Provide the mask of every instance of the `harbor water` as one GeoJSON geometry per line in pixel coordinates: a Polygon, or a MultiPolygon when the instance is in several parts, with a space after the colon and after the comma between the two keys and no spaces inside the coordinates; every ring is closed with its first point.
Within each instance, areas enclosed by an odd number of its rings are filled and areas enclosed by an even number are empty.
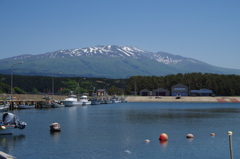
{"type": "Polygon", "coordinates": [[[68,107],[60,108],[30,109],[9,111],[18,116],[18,118],[28,124],[24,130],[16,129],[13,135],[0,135],[0,142],[1,146],[0,150],[13,156],[19,159],[44,159],[74,158],[85,159],[148,159],[156,159],[160,158],[169,159],[201,159],[205,158],[218,159],[225,159],[230,158],[229,141],[228,131],[232,131],[232,145],[234,158],[240,158],[240,103],[118,103],[112,104],[68,107]],[[51,133],[49,125],[54,122],[58,122],[61,126],[61,132],[51,133]],[[164,142],[158,140],[161,133],[166,133],[168,136],[168,141],[164,142]],[[190,133],[194,135],[194,139],[187,139],[186,135],[190,133]],[[144,142],[147,138],[151,142],[144,142]],[[215,136],[211,136],[210,133],[215,133],[215,136]]]}

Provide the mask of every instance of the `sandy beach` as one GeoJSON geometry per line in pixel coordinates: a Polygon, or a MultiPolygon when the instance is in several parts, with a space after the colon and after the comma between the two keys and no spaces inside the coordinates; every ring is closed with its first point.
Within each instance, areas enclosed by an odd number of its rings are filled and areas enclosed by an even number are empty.
{"type": "Polygon", "coordinates": [[[195,97],[183,96],[179,99],[176,99],[176,97],[170,96],[162,96],[161,98],[157,98],[154,96],[129,96],[125,99],[129,102],[199,102],[216,103],[240,103],[240,97],[221,97],[222,96],[214,97],[205,97],[201,96],[195,97]]]}
{"type": "MultiPolygon", "coordinates": [[[[175,99],[177,98],[174,96],[161,96],[161,98],[157,98],[154,96],[127,96],[125,100],[129,102],[199,102],[218,103],[240,103],[240,96],[220,96],[214,97],[206,96],[208,97],[200,96],[183,96],[179,99],[175,99]]],[[[33,95],[27,94],[29,95],[23,94],[14,94],[15,97],[17,97],[17,100],[25,100],[23,101],[32,100],[43,100],[44,95],[33,95]]],[[[55,94],[54,99],[59,100],[64,99],[68,96],[60,95],[56,95],[55,94]]],[[[8,94],[0,94],[0,98],[4,99],[5,98],[11,96],[8,94]]],[[[52,98],[50,95],[49,98],[52,98]]]]}

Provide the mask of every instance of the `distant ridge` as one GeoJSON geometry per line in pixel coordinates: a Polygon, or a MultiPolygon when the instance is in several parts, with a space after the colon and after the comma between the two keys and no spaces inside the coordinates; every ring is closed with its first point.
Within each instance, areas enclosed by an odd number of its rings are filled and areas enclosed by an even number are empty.
{"type": "Polygon", "coordinates": [[[71,49],[59,50],[37,55],[26,54],[2,59],[0,61],[1,66],[0,73],[5,74],[10,74],[10,69],[13,64],[17,62],[24,61],[23,65],[14,66],[14,73],[22,75],[38,75],[51,76],[57,72],[61,71],[62,72],[61,76],[70,76],[93,77],[116,78],[127,78],[131,76],[163,76],[171,74],[198,72],[205,73],[228,74],[233,74],[240,75],[240,70],[217,67],[195,59],[184,57],[163,52],[156,52],[156,53],[145,51],[133,46],[107,45],[98,45],[100,46],[71,49]]]}

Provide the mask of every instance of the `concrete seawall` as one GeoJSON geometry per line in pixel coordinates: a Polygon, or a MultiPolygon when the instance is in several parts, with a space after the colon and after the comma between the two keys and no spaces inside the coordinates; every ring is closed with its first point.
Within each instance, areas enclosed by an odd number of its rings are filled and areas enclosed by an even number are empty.
{"type": "Polygon", "coordinates": [[[205,103],[203,102],[210,103],[240,103],[240,97],[195,97],[183,96],[179,99],[176,99],[176,97],[170,96],[162,96],[161,98],[157,98],[154,96],[129,96],[125,99],[129,102],[196,102],[194,103],[199,102],[205,103]]]}
{"type": "MultiPolygon", "coordinates": [[[[26,94],[13,94],[13,97],[16,97],[16,100],[45,100],[42,98],[46,97],[46,95],[42,95],[26,94]]],[[[59,100],[64,99],[68,96],[64,95],[54,95],[54,99],[59,100]]],[[[10,94],[6,94],[2,93],[1,95],[0,93],[0,98],[3,99],[9,98],[10,96],[10,94]]],[[[52,99],[52,95],[47,95],[47,98],[48,96],[51,100],[52,99]]]]}

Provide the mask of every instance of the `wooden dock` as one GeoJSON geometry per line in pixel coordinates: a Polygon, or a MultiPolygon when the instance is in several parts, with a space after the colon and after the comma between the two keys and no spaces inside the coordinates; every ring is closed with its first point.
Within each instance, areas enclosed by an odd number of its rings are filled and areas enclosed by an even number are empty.
{"type": "Polygon", "coordinates": [[[6,103],[10,104],[8,108],[9,110],[18,109],[18,105],[22,104],[29,105],[35,105],[35,108],[41,108],[41,106],[40,102],[42,102],[45,100],[30,100],[26,101],[14,100],[7,100],[5,101],[1,100],[0,103],[1,105],[5,105],[3,104],[6,103]]]}

